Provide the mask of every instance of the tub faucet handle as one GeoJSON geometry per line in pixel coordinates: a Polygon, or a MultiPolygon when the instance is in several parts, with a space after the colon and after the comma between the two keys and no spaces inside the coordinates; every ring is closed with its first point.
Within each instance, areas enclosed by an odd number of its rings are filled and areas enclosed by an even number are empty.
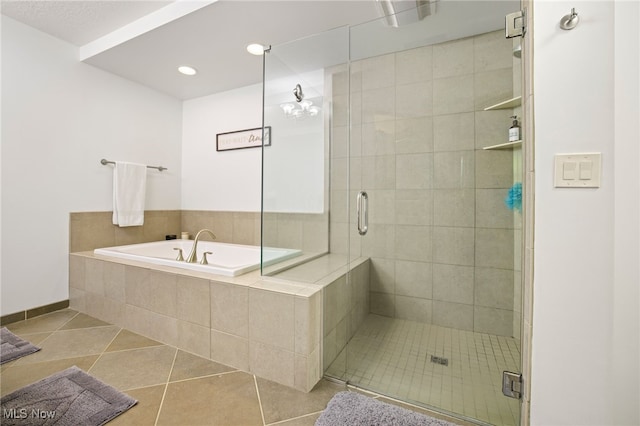
{"type": "Polygon", "coordinates": [[[183,252],[181,248],[176,248],[178,247],[172,249],[178,251],[178,255],[176,259],[178,261],[184,261],[183,252]]]}
{"type": "Polygon", "coordinates": [[[202,261],[201,259],[200,264],[204,265],[208,265],[207,256],[208,254],[212,254],[212,252],[204,252],[203,254],[202,261]]]}

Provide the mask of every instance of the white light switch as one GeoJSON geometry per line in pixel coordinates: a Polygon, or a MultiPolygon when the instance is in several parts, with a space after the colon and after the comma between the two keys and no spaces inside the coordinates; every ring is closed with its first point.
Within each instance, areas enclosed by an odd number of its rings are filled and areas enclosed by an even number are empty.
{"type": "Polygon", "coordinates": [[[583,188],[595,188],[600,187],[601,167],[601,153],[578,153],[574,154],[555,154],[555,166],[554,187],[583,188]]]}

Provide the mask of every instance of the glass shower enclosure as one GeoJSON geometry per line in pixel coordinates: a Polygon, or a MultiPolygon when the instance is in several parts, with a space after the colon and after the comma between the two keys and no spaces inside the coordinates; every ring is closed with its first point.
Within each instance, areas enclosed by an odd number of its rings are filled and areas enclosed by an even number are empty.
{"type": "Polygon", "coordinates": [[[504,38],[504,15],[519,9],[519,2],[425,2],[391,16],[272,47],[264,57],[264,126],[270,128],[271,144],[263,147],[263,246],[295,248],[302,254],[284,264],[262,266],[262,274],[319,285],[324,298],[323,361],[325,375],[375,392],[481,424],[518,425],[520,402],[502,395],[502,371],[520,372],[521,266],[521,222],[522,140],[508,141],[514,115],[521,126],[519,41],[504,38]]]}

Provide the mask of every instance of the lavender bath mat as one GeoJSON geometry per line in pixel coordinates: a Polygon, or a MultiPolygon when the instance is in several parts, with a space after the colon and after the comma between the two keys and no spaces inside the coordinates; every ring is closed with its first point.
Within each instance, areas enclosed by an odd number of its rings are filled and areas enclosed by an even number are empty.
{"type": "Polygon", "coordinates": [[[19,337],[14,334],[5,327],[0,329],[0,365],[5,363],[41,350],[40,348],[35,346],[19,337]]]}
{"type": "Polygon", "coordinates": [[[385,403],[358,393],[345,391],[337,394],[329,401],[327,407],[316,421],[315,426],[370,426],[374,425],[381,426],[391,425],[396,426],[456,426],[449,422],[421,414],[393,405],[385,403]]]}
{"type": "Polygon", "coordinates": [[[106,423],[135,405],[137,401],[125,394],[89,375],[74,365],[70,368],[27,386],[3,397],[0,402],[2,418],[0,422],[3,426],[8,425],[21,425],[92,426],[102,425],[106,423]]]}

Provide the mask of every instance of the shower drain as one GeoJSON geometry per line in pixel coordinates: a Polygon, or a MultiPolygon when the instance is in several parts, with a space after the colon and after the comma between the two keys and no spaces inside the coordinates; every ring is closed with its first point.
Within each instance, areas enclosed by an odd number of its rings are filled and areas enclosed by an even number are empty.
{"type": "Polygon", "coordinates": [[[432,355],[431,354],[430,361],[433,363],[439,364],[441,365],[448,366],[448,358],[440,357],[432,355]]]}

